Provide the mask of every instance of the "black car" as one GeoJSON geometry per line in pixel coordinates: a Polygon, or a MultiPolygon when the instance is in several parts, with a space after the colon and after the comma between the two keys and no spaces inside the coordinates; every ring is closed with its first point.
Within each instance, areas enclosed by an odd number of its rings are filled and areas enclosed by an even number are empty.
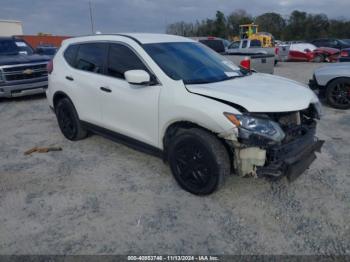
{"type": "Polygon", "coordinates": [[[59,49],[53,46],[43,45],[41,45],[36,47],[35,52],[36,53],[40,55],[45,55],[50,57],[53,58],[53,57],[57,51],[59,49]]]}
{"type": "Polygon", "coordinates": [[[322,39],[318,39],[311,41],[312,44],[318,47],[327,47],[339,49],[350,48],[350,42],[346,41],[346,40],[330,38],[326,38],[322,39]]]}
{"type": "Polygon", "coordinates": [[[31,94],[43,93],[47,87],[48,83],[47,71],[46,67],[50,58],[46,56],[35,54],[32,48],[24,41],[15,37],[0,37],[0,98],[5,97],[10,97],[21,96],[31,94]]]}
{"type": "Polygon", "coordinates": [[[350,48],[345,48],[347,49],[343,49],[340,54],[339,58],[339,62],[350,62],[350,48]]]}

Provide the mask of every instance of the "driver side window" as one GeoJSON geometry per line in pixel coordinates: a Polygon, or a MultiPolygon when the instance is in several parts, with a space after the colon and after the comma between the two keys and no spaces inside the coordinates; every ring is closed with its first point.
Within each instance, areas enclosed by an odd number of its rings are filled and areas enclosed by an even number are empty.
{"type": "Polygon", "coordinates": [[[122,79],[125,79],[124,73],[129,70],[144,70],[148,72],[150,71],[147,68],[137,55],[127,46],[120,44],[114,43],[109,45],[109,49],[106,74],[110,76],[122,79]]]}
{"type": "Polygon", "coordinates": [[[229,46],[229,49],[238,49],[240,45],[240,42],[238,41],[234,42],[229,46]]]}

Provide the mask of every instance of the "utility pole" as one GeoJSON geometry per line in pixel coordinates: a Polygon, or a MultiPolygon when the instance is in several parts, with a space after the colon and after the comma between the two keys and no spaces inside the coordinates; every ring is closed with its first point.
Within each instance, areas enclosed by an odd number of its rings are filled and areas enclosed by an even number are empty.
{"type": "Polygon", "coordinates": [[[94,26],[93,13],[91,1],[89,1],[90,18],[91,26],[91,31],[93,35],[94,33],[94,26]]]}

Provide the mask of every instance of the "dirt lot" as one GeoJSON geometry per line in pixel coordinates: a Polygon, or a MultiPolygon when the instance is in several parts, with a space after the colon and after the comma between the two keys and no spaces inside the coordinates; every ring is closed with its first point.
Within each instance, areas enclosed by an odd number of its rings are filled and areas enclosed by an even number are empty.
{"type": "MultiPolygon", "coordinates": [[[[0,254],[124,254],[131,253],[154,254],[300,254],[350,254],[350,111],[340,111],[325,107],[325,115],[319,126],[318,136],[326,140],[323,151],[311,168],[296,181],[290,184],[284,180],[275,183],[259,180],[234,177],[228,178],[224,188],[209,197],[197,197],[183,191],[176,184],[168,167],[159,159],[133,150],[97,136],[75,143],[67,141],[60,133],[54,116],[43,97],[3,100],[0,105],[0,254]],[[23,152],[32,146],[60,145],[64,151],[24,156],[23,152]]],[[[311,76],[314,68],[323,65],[307,63],[281,63],[276,69],[276,73],[306,83],[311,76]]]]}

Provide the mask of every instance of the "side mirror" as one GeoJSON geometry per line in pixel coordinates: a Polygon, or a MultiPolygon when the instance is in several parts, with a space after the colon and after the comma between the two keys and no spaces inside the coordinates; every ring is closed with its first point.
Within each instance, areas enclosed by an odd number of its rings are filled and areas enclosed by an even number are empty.
{"type": "Polygon", "coordinates": [[[151,78],[149,73],[144,70],[129,70],[124,73],[125,78],[128,83],[135,85],[146,85],[150,83],[151,78]]]}

